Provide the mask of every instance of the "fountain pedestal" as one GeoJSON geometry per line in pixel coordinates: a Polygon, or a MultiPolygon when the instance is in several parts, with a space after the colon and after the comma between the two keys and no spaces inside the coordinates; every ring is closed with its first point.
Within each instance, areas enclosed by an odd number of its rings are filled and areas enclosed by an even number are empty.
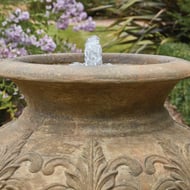
{"type": "Polygon", "coordinates": [[[1,155],[0,160],[0,189],[43,190],[152,190],[179,189],[186,190],[190,188],[190,174],[189,170],[190,160],[190,130],[181,126],[173,121],[163,107],[164,101],[170,91],[179,80],[190,76],[190,63],[180,59],[169,57],[145,55],[119,54],[103,54],[103,62],[113,64],[94,67],[79,66],[69,66],[73,61],[82,62],[84,56],[80,54],[55,54],[49,55],[29,56],[1,62],[0,76],[8,77],[15,81],[26,98],[28,105],[19,119],[4,125],[0,130],[1,155]]]}

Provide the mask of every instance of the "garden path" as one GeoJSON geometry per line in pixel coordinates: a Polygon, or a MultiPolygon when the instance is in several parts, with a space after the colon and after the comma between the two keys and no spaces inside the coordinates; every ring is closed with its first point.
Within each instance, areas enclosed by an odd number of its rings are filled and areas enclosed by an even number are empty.
{"type": "Polygon", "coordinates": [[[107,27],[114,23],[116,20],[117,19],[100,19],[102,20],[99,19],[95,19],[96,25],[99,26],[103,26],[107,27]]]}

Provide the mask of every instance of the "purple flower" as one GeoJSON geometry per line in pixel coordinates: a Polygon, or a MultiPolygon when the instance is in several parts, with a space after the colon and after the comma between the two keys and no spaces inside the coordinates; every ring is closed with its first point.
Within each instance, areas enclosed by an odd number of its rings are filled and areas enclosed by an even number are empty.
{"type": "Polygon", "coordinates": [[[44,37],[39,40],[39,43],[42,51],[51,52],[52,52],[56,49],[56,45],[52,38],[47,35],[44,36],[44,37]]]}
{"type": "Polygon", "coordinates": [[[14,11],[11,15],[10,13],[8,20],[7,18],[8,22],[16,23],[20,23],[18,22],[23,21],[29,20],[30,16],[29,12],[25,11],[21,11],[21,9],[16,9],[15,12],[14,11]]]}
{"type": "Polygon", "coordinates": [[[24,48],[16,48],[18,47],[14,45],[16,44],[10,44],[12,43],[6,44],[5,40],[1,38],[0,41],[0,59],[8,58],[19,57],[17,56],[27,55],[28,53],[26,49],[24,48]]]}
{"type": "Polygon", "coordinates": [[[93,31],[95,29],[96,25],[95,20],[94,22],[90,16],[88,19],[89,20],[84,21],[86,22],[79,23],[79,24],[74,26],[73,29],[76,31],[82,30],[87,31],[93,31]]]}
{"type": "Polygon", "coordinates": [[[53,12],[56,13],[61,12],[59,11],[64,11],[66,7],[66,2],[63,0],[57,0],[57,2],[53,3],[53,12]]]}
{"type": "Polygon", "coordinates": [[[20,42],[21,38],[23,34],[23,31],[21,26],[19,25],[20,26],[13,24],[15,25],[11,25],[11,27],[5,30],[5,36],[6,36],[8,41],[11,41],[20,42]]]}
{"type": "Polygon", "coordinates": [[[77,44],[72,44],[70,51],[72,53],[82,53],[82,50],[77,48],[76,45],[77,44]]]}
{"type": "Polygon", "coordinates": [[[18,7],[15,11],[15,12],[16,15],[20,15],[21,13],[21,9],[19,8],[18,7]]]}
{"type": "Polygon", "coordinates": [[[18,49],[17,52],[17,56],[24,56],[28,54],[27,50],[23,47],[23,48],[18,49]]]}
{"type": "Polygon", "coordinates": [[[21,12],[19,16],[19,20],[22,21],[28,20],[30,17],[30,16],[29,12],[25,11],[23,12],[21,12]]]}
{"type": "Polygon", "coordinates": [[[64,52],[78,53],[82,53],[82,50],[77,48],[76,45],[76,44],[69,43],[65,41],[63,44],[63,48],[64,52]]]}
{"type": "Polygon", "coordinates": [[[35,32],[39,35],[40,35],[44,33],[44,30],[43,29],[39,29],[35,32]]]}
{"type": "Polygon", "coordinates": [[[63,14],[59,19],[57,22],[57,28],[62,29],[63,29],[63,30],[67,28],[69,24],[69,17],[68,16],[63,14]]]}
{"type": "Polygon", "coordinates": [[[9,54],[9,50],[7,49],[5,40],[2,38],[0,38],[0,59],[7,58],[9,54]]]}
{"type": "Polygon", "coordinates": [[[84,7],[82,3],[80,2],[76,4],[77,9],[80,13],[81,12],[84,10],[84,7]]]}
{"type": "Polygon", "coordinates": [[[76,7],[71,7],[69,11],[69,15],[72,16],[77,16],[78,14],[76,7]]]}
{"type": "Polygon", "coordinates": [[[32,45],[38,47],[39,47],[40,44],[39,43],[37,40],[37,37],[33,35],[32,35],[27,38],[28,42],[27,46],[28,45],[32,45]]]}
{"type": "Polygon", "coordinates": [[[17,23],[19,22],[18,16],[17,18],[14,14],[10,14],[8,21],[10,22],[17,23]]]}
{"type": "Polygon", "coordinates": [[[79,16],[80,20],[83,20],[87,18],[87,13],[85,12],[81,12],[79,16]]]}
{"type": "Polygon", "coordinates": [[[62,13],[57,22],[57,27],[60,29],[65,29],[70,25],[68,24],[76,25],[74,28],[74,30],[78,31],[79,30],[84,30],[91,31],[95,29],[95,22],[93,22],[92,18],[89,17],[88,19],[87,14],[84,10],[84,7],[82,3],[81,2],[77,2],[74,0],[55,0],[57,1],[53,3],[53,6],[52,13],[60,15],[60,13],[62,13]]]}

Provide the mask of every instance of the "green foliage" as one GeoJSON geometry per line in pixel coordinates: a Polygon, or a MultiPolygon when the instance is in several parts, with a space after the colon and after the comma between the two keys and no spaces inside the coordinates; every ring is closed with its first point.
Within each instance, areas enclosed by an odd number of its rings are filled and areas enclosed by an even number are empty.
{"type": "Polygon", "coordinates": [[[107,45],[110,46],[117,44],[123,45],[124,44],[128,44],[127,48],[123,49],[123,51],[128,52],[136,52],[134,53],[142,52],[155,53],[156,49],[161,43],[170,42],[190,42],[190,0],[154,0],[125,0],[125,2],[120,6],[118,10],[123,17],[118,19],[111,27],[113,38],[113,42],[107,45]]]}
{"type": "Polygon", "coordinates": [[[117,11],[117,8],[122,4],[122,0],[103,0],[105,1],[99,0],[80,0],[80,2],[82,2],[85,7],[85,11],[86,9],[88,13],[88,15],[94,16],[103,17],[109,18],[112,17],[120,16],[120,12],[117,11]]]}
{"type": "Polygon", "coordinates": [[[184,43],[164,43],[166,44],[162,44],[158,49],[158,53],[162,55],[166,55],[171,56],[182,58],[188,60],[190,60],[190,46],[184,43]]]}
{"type": "Polygon", "coordinates": [[[24,108],[25,104],[24,98],[23,98],[15,84],[11,81],[7,79],[4,79],[0,78],[0,114],[1,112],[0,119],[0,125],[8,119],[13,118],[18,116],[23,108],[24,108]]]}
{"type": "Polygon", "coordinates": [[[28,0],[28,6],[30,7],[28,7],[30,11],[30,13],[45,13],[45,9],[46,3],[44,2],[42,2],[38,0],[28,0]]]}
{"type": "MultiPolygon", "coordinates": [[[[19,3],[21,3],[21,1],[19,0],[13,0],[15,1],[11,0],[1,0],[1,4],[6,5],[10,5],[10,3],[16,5],[19,3]]],[[[24,1],[25,3],[25,0],[24,1]]],[[[23,1],[22,2],[23,4],[23,1]]]]}
{"type": "MultiPolygon", "coordinates": [[[[185,122],[189,125],[190,125],[190,79],[186,79],[178,83],[173,90],[169,96],[169,99],[172,104],[176,106],[179,111],[182,115],[184,119],[185,122]]],[[[178,43],[168,43],[161,45],[158,50],[158,53],[164,55],[173,56],[185,59],[190,61],[190,46],[186,45],[188,44],[178,43]]]]}
{"type": "MultiPolygon", "coordinates": [[[[50,3],[42,2],[38,0],[28,0],[28,2],[27,7],[30,13],[31,18],[35,21],[33,24],[35,23],[35,26],[39,28],[41,28],[45,30],[47,30],[49,25],[48,22],[50,19],[47,15],[46,17],[46,6],[49,5],[51,6],[51,1],[50,3]]],[[[51,21],[52,20],[56,21],[57,20],[56,16],[52,14],[51,17],[51,21]]]]}

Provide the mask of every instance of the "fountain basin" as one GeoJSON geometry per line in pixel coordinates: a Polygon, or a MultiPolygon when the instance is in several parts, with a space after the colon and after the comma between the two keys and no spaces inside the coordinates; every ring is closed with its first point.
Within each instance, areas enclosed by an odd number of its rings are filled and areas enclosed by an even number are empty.
{"type": "Polygon", "coordinates": [[[0,169],[0,189],[13,187],[22,190],[127,190],[154,190],[177,189],[181,183],[180,189],[186,190],[190,188],[190,175],[188,168],[190,161],[190,130],[173,121],[163,106],[166,97],[178,81],[190,77],[190,63],[184,60],[171,57],[151,55],[119,54],[103,54],[103,62],[113,65],[87,66],[74,66],[69,64],[73,62],[83,62],[83,54],[50,54],[48,55],[33,55],[0,62],[0,76],[12,79],[19,87],[26,98],[27,106],[20,118],[9,123],[0,128],[0,144],[1,148],[0,169]]]}
{"type": "Polygon", "coordinates": [[[36,81],[37,80],[41,81],[64,82],[85,82],[89,83],[92,82],[120,82],[155,81],[174,80],[189,77],[189,63],[181,59],[166,56],[135,54],[103,53],[103,63],[110,63],[113,65],[89,66],[74,66],[68,65],[76,61],[83,63],[84,58],[84,54],[71,54],[37,55],[27,56],[20,58],[16,58],[10,61],[11,60],[4,61],[1,65],[0,75],[4,77],[8,77],[14,79],[19,79],[36,81]]]}

